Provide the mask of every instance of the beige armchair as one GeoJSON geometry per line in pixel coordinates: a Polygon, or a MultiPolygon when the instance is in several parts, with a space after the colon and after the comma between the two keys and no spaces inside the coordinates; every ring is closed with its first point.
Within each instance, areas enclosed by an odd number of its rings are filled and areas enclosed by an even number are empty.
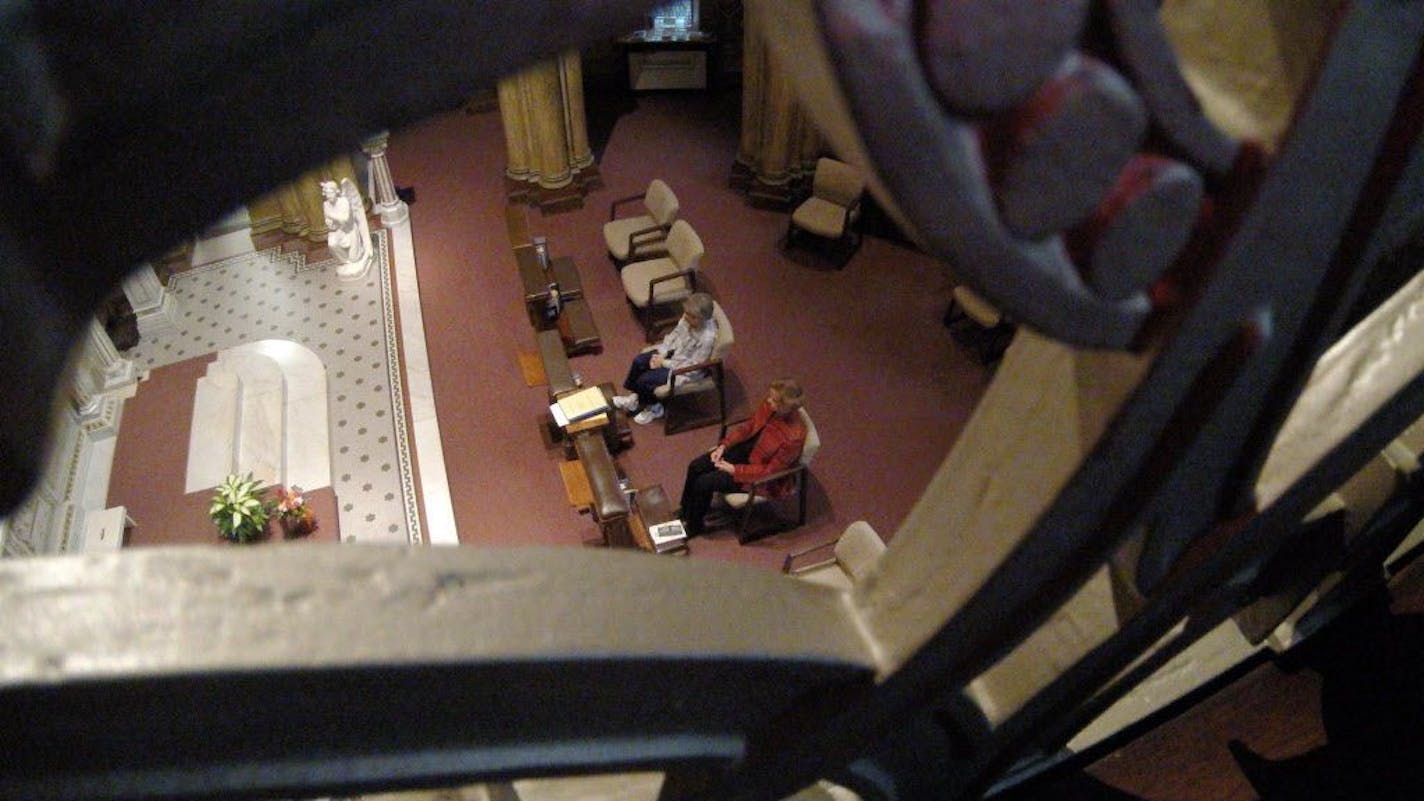
{"type": "Polygon", "coordinates": [[[721,306],[713,301],[713,316],[717,331],[712,353],[708,360],[684,366],[670,372],[668,382],[655,390],[654,394],[666,408],[665,433],[671,434],[715,423],[726,425],[726,398],[724,376],[724,359],[734,341],[733,329],[721,306]],[[717,410],[716,416],[687,411],[712,392],[716,392],[717,410]]]}
{"type": "Polygon", "coordinates": [[[679,203],[677,197],[666,183],[660,179],[653,179],[644,193],[614,200],[610,205],[609,220],[603,227],[603,233],[610,257],[619,267],[628,262],[665,255],[668,232],[679,213],[679,203]],[[618,207],[641,200],[646,214],[617,218],[618,207]]]}
{"type": "Polygon", "coordinates": [[[625,266],[620,275],[628,301],[635,307],[643,325],[647,339],[651,341],[660,322],[654,318],[656,308],[678,303],[696,291],[696,275],[705,251],[702,241],[690,224],[683,220],[676,220],[669,231],[666,242],[668,254],[663,257],[634,262],[625,266]]]}
{"type": "Polygon", "coordinates": [[[886,549],[886,544],[870,524],[861,520],[850,524],[838,538],[788,553],[783,561],[782,572],[800,579],[847,591],[869,571],[886,549]],[[820,553],[824,557],[814,562],[805,557],[820,553]]]}
{"type": "Polygon", "coordinates": [[[864,179],[856,168],[836,160],[823,157],[818,160],[813,179],[812,194],[793,211],[787,233],[787,246],[795,244],[799,235],[808,234],[839,247],[842,252],[839,263],[843,266],[860,246],[860,235],[855,226],[860,214],[862,197],[865,186],[864,179]]]}
{"type": "MultiPolygon", "coordinates": [[[[739,544],[745,544],[773,532],[769,528],[754,532],[749,525],[754,509],[770,502],[780,502],[794,497],[798,508],[796,522],[791,526],[785,526],[782,530],[797,527],[805,523],[806,514],[809,466],[821,447],[821,441],[813,420],[803,406],[798,411],[807,429],[807,435],[798,464],[789,468],[769,474],[751,484],[746,492],[734,492],[721,494],[722,503],[735,513],[739,513],[736,527],[739,544]],[[778,498],[772,498],[765,494],[767,486],[789,476],[794,476],[796,486],[789,495],[778,498]]],[[[724,424],[723,437],[727,430],[724,424]]]]}

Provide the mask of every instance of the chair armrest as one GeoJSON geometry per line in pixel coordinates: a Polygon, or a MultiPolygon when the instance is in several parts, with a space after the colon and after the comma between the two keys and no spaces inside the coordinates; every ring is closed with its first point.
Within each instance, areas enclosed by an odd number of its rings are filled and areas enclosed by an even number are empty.
{"type": "Polygon", "coordinates": [[[792,467],[765,475],[749,484],[750,492],[754,497],[757,489],[761,486],[780,479],[800,473],[804,473],[806,466],[798,464],[792,467]]]}
{"type": "Polygon", "coordinates": [[[706,370],[712,370],[718,374],[718,380],[720,381],[723,368],[723,364],[721,359],[710,359],[705,361],[682,366],[669,372],[669,382],[677,376],[697,371],[706,370]]]}
{"type": "Polygon", "coordinates": [[[848,231],[854,219],[858,219],[861,203],[861,201],[858,197],[854,202],[846,207],[845,216],[843,224],[843,232],[848,231]]]}
{"type": "Polygon", "coordinates": [[[786,574],[795,574],[828,564],[832,564],[836,561],[834,557],[810,564],[794,568],[792,566],[794,560],[811,553],[833,547],[839,542],[839,538],[816,544],[787,553],[783,561],[782,572],[786,574]]]}
{"type": "Polygon", "coordinates": [[[653,226],[641,229],[631,232],[628,236],[628,252],[630,256],[634,253],[636,244],[643,244],[635,241],[638,237],[656,233],[658,236],[650,238],[647,242],[665,241],[667,238],[667,229],[662,226],[655,225],[653,226]]]}
{"type": "Polygon", "coordinates": [[[629,196],[613,200],[610,205],[609,221],[616,219],[616,208],[620,205],[646,198],[646,192],[629,196]]]}
{"type": "Polygon", "coordinates": [[[688,279],[691,291],[696,291],[696,269],[689,269],[653,278],[649,282],[649,304],[651,305],[655,296],[654,288],[657,283],[666,282],[685,277],[688,279]]]}

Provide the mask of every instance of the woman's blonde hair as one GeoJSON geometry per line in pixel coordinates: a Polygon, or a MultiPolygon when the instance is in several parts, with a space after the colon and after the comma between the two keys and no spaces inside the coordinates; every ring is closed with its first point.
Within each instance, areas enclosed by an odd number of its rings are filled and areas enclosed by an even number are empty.
{"type": "Polygon", "coordinates": [[[794,378],[781,378],[771,382],[770,389],[776,393],[783,403],[794,409],[802,408],[804,392],[801,386],[794,378]]]}

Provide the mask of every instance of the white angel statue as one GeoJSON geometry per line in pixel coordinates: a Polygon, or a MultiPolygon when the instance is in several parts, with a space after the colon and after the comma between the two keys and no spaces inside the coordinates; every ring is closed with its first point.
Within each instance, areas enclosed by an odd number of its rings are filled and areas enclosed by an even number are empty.
{"type": "Polygon", "coordinates": [[[364,277],[372,261],[372,243],[369,225],[358,189],[350,178],[342,178],[339,186],[336,181],[322,181],[320,185],[324,199],[323,206],[326,226],[328,230],[327,242],[329,250],[341,263],[337,269],[338,276],[345,280],[356,280],[364,277]]]}

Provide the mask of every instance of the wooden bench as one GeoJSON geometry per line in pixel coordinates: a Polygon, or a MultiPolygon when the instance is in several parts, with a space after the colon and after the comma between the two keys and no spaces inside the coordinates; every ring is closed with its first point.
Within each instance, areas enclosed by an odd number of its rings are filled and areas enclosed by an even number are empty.
{"type": "Polygon", "coordinates": [[[574,435],[574,448],[587,479],[591,500],[588,509],[600,531],[604,544],[610,547],[636,547],[629,525],[630,507],[622,488],[617,466],[609,450],[602,430],[591,430],[574,435]]]}
{"type": "Polygon", "coordinates": [[[536,337],[538,352],[545,374],[551,401],[560,395],[578,388],[561,334],[557,329],[549,329],[537,332],[536,337]]]}
{"type": "Polygon", "coordinates": [[[523,205],[508,204],[505,209],[506,225],[511,245],[517,247],[529,244],[532,238],[532,234],[528,219],[527,210],[523,205]]]}

